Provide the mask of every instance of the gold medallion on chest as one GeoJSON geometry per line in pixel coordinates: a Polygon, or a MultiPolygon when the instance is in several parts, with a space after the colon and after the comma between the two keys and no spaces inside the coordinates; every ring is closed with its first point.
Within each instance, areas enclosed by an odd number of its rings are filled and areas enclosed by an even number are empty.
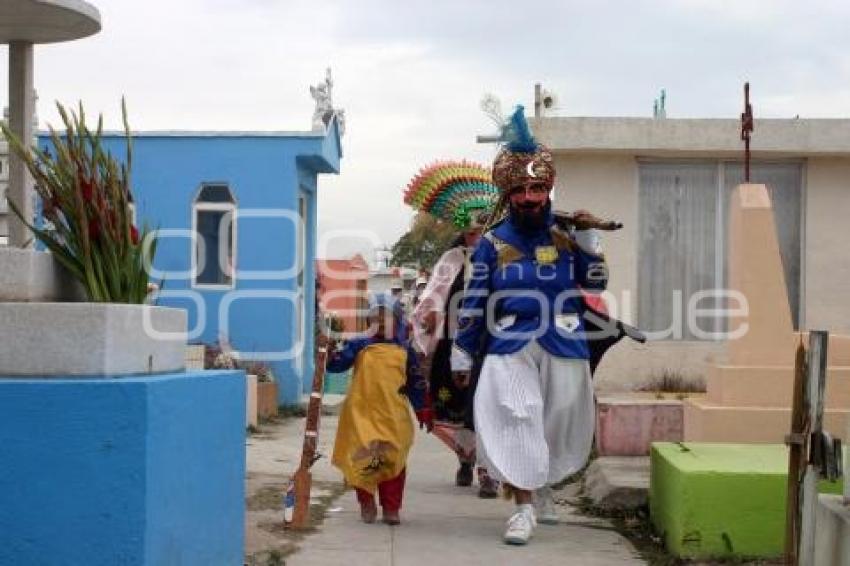
{"type": "Polygon", "coordinates": [[[556,262],[558,257],[558,252],[555,246],[550,245],[548,246],[539,246],[535,248],[535,259],[538,264],[552,264],[556,262]]]}

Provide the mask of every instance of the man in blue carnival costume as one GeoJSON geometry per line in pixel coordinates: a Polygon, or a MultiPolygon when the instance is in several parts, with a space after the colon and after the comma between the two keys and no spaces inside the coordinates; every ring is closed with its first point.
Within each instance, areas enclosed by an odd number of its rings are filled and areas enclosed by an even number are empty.
{"type": "Polygon", "coordinates": [[[607,283],[607,270],[595,229],[565,232],[554,222],[550,195],[556,175],[551,152],[533,139],[520,105],[506,127],[505,144],[493,162],[492,178],[502,193],[495,212],[507,211],[505,217],[484,234],[472,256],[472,273],[463,302],[451,359],[452,370],[460,381],[467,379],[475,358],[481,348],[485,356],[474,399],[474,413],[478,462],[513,492],[517,509],[508,521],[504,539],[508,544],[527,544],[537,523],[558,523],[550,486],[583,468],[591,450],[595,419],[588,346],[584,334],[582,292],[603,291],[607,283]]]}

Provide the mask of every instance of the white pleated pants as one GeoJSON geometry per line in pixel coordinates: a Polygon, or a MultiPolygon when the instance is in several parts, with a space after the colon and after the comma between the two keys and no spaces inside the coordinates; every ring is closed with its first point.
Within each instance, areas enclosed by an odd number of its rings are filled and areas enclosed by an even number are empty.
{"type": "Polygon", "coordinates": [[[474,400],[474,416],[479,464],[487,468],[492,477],[521,489],[530,490],[556,483],[584,466],[590,454],[595,423],[594,397],[588,360],[556,357],[545,351],[534,339],[518,352],[503,355],[489,354],[485,357],[474,400]]]}

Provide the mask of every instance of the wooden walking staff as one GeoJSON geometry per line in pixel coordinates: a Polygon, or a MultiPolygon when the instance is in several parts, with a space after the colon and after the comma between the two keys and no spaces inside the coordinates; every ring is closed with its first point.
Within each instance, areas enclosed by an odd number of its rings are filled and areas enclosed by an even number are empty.
{"type": "Polygon", "coordinates": [[[321,330],[318,342],[312,388],[307,411],[303,444],[300,464],[293,478],[294,485],[295,503],[290,527],[294,529],[303,529],[309,527],[309,508],[312,479],[310,469],[318,458],[317,451],[319,425],[324,384],[325,368],[331,342],[326,338],[325,331],[330,328],[326,323],[321,330]]]}

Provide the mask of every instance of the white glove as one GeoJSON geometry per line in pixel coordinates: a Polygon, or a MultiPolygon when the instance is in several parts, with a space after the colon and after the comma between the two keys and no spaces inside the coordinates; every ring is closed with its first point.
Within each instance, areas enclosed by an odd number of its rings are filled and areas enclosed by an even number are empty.
{"type": "Polygon", "coordinates": [[[471,371],[473,365],[471,356],[463,350],[455,345],[453,344],[450,359],[451,370],[455,372],[462,371],[471,371]]]}
{"type": "Polygon", "coordinates": [[[574,230],[573,232],[573,236],[578,246],[587,253],[597,255],[601,255],[601,240],[598,229],[574,230]]]}

